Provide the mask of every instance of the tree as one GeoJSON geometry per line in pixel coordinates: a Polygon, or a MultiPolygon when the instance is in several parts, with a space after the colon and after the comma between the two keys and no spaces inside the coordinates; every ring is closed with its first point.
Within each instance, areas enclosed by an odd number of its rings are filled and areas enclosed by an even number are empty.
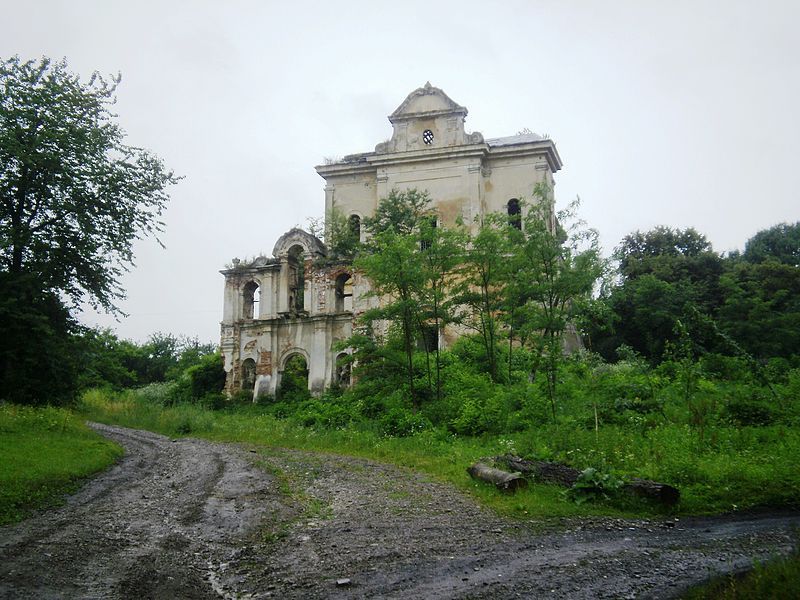
{"type": "MultiPolygon", "coordinates": [[[[696,311],[712,319],[724,301],[721,279],[726,267],[724,259],[714,251],[706,237],[692,228],[681,230],[660,226],[644,233],[637,231],[625,237],[615,251],[614,257],[618,262],[619,283],[605,293],[603,300],[615,316],[611,332],[595,328],[593,335],[594,346],[608,359],[614,358],[614,350],[621,344],[625,344],[655,362],[660,361],[668,341],[675,341],[678,319],[690,324],[689,315],[696,311]]],[[[720,342],[714,339],[701,339],[703,332],[691,331],[696,343],[711,346],[720,342]]]]}
{"type": "Polygon", "coordinates": [[[463,261],[467,236],[460,224],[455,228],[447,229],[438,226],[435,218],[421,220],[419,231],[422,262],[422,286],[418,293],[418,300],[421,307],[421,327],[430,380],[430,354],[432,349],[435,361],[435,388],[437,401],[441,399],[442,391],[441,356],[438,340],[441,329],[454,320],[454,309],[451,294],[459,264],[463,261]],[[426,331],[431,331],[436,339],[432,345],[428,335],[426,331]]]}
{"type": "Polygon", "coordinates": [[[800,354],[800,268],[772,260],[754,264],[744,261],[736,262],[722,280],[725,291],[725,301],[718,314],[719,327],[754,357],[761,359],[780,356],[786,358],[800,354]]]}
{"type": "Polygon", "coordinates": [[[601,257],[597,232],[586,227],[584,222],[577,218],[578,199],[557,213],[554,224],[552,218],[553,205],[550,190],[546,185],[539,185],[534,191],[535,200],[524,217],[521,229],[507,227],[511,240],[509,247],[512,251],[509,261],[513,284],[508,286],[517,305],[515,311],[521,317],[519,325],[521,340],[534,350],[534,361],[531,372],[533,377],[542,365],[546,380],[546,387],[554,421],[556,417],[556,391],[558,370],[563,354],[565,333],[569,324],[574,322],[577,308],[581,302],[589,299],[596,283],[605,270],[605,264],[601,257]]]}
{"type": "Polygon", "coordinates": [[[365,312],[362,318],[368,324],[378,321],[385,321],[395,324],[400,331],[405,358],[405,371],[411,397],[416,408],[420,402],[415,388],[413,358],[416,337],[422,320],[418,298],[419,291],[423,284],[424,277],[418,239],[411,235],[397,232],[393,226],[380,230],[372,229],[367,251],[356,259],[355,266],[371,281],[371,290],[369,294],[380,299],[380,305],[365,312]]]}
{"type": "Polygon", "coordinates": [[[149,151],[124,144],[124,134],[111,110],[120,76],[106,80],[95,72],[87,82],[69,72],[65,61],[23,61],[16,57],[0,62],[0,271],[8,284],[2,287],[3,303],[9,310],[0,323],[0,337],[9,338],[10,352],[0,364],[0,398],[18,395],[10,389],[21,375],[31,382],[41,379],[41,373],[34,368],[9,376],[13,371],[36,362],[36,357],[30,355],[35,328],[30,330],[28,338],[19,337],[11,325],[16,316],[48,303],[66,306],[59,335],[65,344],[75,328],[71,313],[82,301],[112,312],[119,312],[116,302],[124,296],[119,277],[133,264],[133,241],[162,232],[161,215],[168,201],[167,188],[179,180],[149,151]],[[46,302],[29,302],[32,297],[47,298],[46,302]]]}
{"type": "Polygon", "coordinates": [[[662,279],[669,274],[664,269],[675,263],[672,261],[665,261],[666,258],[680,259],[676,262],[682,265],[681,259],[696,257],[712,252],[711,244],[704,235],[691,228],[685,230],[675,229],[663,226],[658,226],[653,229],[644,233],[637,231],[625,237],[615,251],[615,259],[619,261],[619,271],[622,279],[633,279],[646,273],[662,274],[662,279]]]}
{"type": "Polygon", "coordinates": [[[364,220],[364,224],[368,231],[373,235],[390,230],[400,235],[409,235],[419,229],[420,221],[426,213],[430,204],[430,197],[427,192],[414,189],[402,191],[393,188],[386,198],[381,199],[373,217],[364,220]]]}
{"type": "Polygon", "coordinates": [[[133,261],[132,244],[136,239],[162,231],[159,218],[168,200],[166,189],[178,180],[151,152],[124,144],[124,134],[111,111],[120,77],[107,81],[95,72],[87,83],[68,71],[65,62],[52,63],[49,59],[23,62],[17,56],[0,64],[0,265],[11,274],[32,273],[37,277],[41,289],[59,292],[75,305],[85,299],[106,309],[115,310],[114,300],[124,297],[118,279],[133,261]]]}
{"type": "Polygon", "coordinates": [[[765,230],[760,231],[747,241],[742,258],[750,263],[760,263],[770,259],[775,260],[783,264],[795,267],[800,267],[800,221],[793,224],[782,223],[765,230]]]}
{"type": "Polygon", "coordinates": [[[477,233],[471,238],[459,271],[459,281],[454,290],[458,322],[476,332],[483,343],[487,364],[487,369],[492,381],[499,382],[498,343],[500,333],[499,320],[505,303],[508,274],[510,248],[505,215],[495,214],[485,216],[477,233]]]}

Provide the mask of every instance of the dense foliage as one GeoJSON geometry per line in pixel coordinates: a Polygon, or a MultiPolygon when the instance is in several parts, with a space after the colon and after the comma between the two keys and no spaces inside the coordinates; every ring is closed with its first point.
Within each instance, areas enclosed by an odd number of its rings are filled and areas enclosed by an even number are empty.
{"type": "Polygon", "coordinates": [[[167,188],[178,180],[151,152],[124,144],[124,134],[111,111],[119,78],[108,81],[96,73],[86,82],[69,72],[65,62],[23,61],[16,57],[0,62],[0,294],[0,398],[29,403],[68,402],[76,393],[77,373],[74,359],[77,327],[71,312],[83,302],[111,311],[118,311],[115,302],[124,296],[118,279],[133,261],[133,241],[161,232],[160,216],[168,201],[167,188]]]}
{"type": "Polygon", "coordinates": [[[365,220],[369,240],[355,248],[355,264],[374,284],[374,294],[385,302],[363,315],[359,332],[341,345],[351,348],[355,385],[312,398],[301,384],[276,399],[262,398],[263,412],[318,431],[342,430],[371,431],[390,437],[449,436],[484,436],[534,458],[562,461],[591,474],[592,489],[615,490],[621,478],[646,477],[677,485],[684,493],[684,507],[690,510],[716,510],[758,505],[794,505],[800,482],[793,474],[793,454],[798,451],[800,379],[798,266],[790,264],[793,226],[769,229],[769,236],[756,235],[762,254],[720,256],[701,233],[663,228],[627,236],[615,253],[617,274],[609,273],[597,253],[596,235],[576,220],[573,207],[559,214],[553,228],[547,189],[539,189],[516,224],[505,215],[489,215],[470,233],[466,227],[439,228],[424,192],[395,192],[381,204],[374,220],[365,220]],[[436,340],[442,327],[458,328],[465,335],[445,350],[436,340]],[[582,336],[587,350],[564,352],[571,329],[582,336]],[[598,297],[591,297],[596,281],[609,274],[598,297]],[[762,248],[780,248],[777,257],[762,248]],[[788,232],[789,241],[775,238],[788,232]]]}
{"type": "Polygon", "coordinates": [[[800,354],[800,257],[800,222],[793,225],[782,224],[757,233],[747,242],[745,252],[724,256],[714,252],[706,238],[692,229],[682,231],[661,227],[645,233],[637,232],[626,237],[614,253],[618,265],[617,281],[605,287],[601,296],[587,317],[590,346],[609,360],[616,360],[620,347],[630,347],[656,365],[668,356],[668,346],[677,339],[681,326],[688,329],[696,356],[711,352],[727,355],[748,357],[761,362],[778,356],[790,360],[800,354]]]}

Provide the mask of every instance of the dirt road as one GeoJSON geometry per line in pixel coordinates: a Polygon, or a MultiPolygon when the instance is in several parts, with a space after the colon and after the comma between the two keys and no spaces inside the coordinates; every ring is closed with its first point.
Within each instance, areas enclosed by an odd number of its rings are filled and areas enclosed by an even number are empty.
{"type": "Polygon", "coordinates": [[[126,447],[126,456],[117,466],[91,481],[61,509],[45,512],[15,526],[0,528],[0,598],[374,598],[669,598],[714,574],[744,569],[756,560],[787,553],[798,543],[799,514],[650,521],[593,520],[568,522],[544,532],[493,515],[453,488],[414,472],[358,459],[283,450],[260,451],[190,439],[173,440],[148,432],[98,425],[95,429],[126,447]]]}

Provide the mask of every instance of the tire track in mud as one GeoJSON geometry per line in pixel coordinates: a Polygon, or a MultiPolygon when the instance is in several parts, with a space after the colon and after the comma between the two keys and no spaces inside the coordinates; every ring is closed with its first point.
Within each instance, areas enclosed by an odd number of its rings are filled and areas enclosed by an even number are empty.
{"type": "Polygon", "coordinates": [[[671,598],[715,575],[744,570],[756,561],[787,554],[797,546],[800,515],[793,513],[775,515],[647,520],[627,520],[604,518],[563,520],[542,530],[541,523],[524,523],[505,519],[479,506],[458,491],[412,471],[353,458],[274,450],[269,463],[299,479],[306,494],[324,503],[329,509],[323,517],[297,521],[291,526],[282,545],[260,562],[262,581],[277,598],[541,598],[671,598]],[[336,580],[349,578],[349,586],[336,588],[336,580]]]}
{"type": "Polygon", "coordinates": [[[153,433],[95,424],[93,428],[124,446],[127,454],[116,466],[90,481],[60,509],[43,512],[17,525],[0,528],[0,598],[420,598],[669,598],[714,575],[746,569],[755,560],[785,554],[796,546],[800,514],[661,520],[573,519],[547,529],[498,517],[452,487],[410,470],[344,456],[265,448],[250,449],[192,439],[173,440],[153,433]],[[281,493],[287,481],[294,490],[290,498],[281,493]],[[269,473],[282,473],[282,483],[269,473]],[[350,584],[336,586],[345,577],[350,584]]]}
{"type": "Polygon", "coordinates": [[[258,532],[263,516],[269,513],[276,519],[291,518],[295,510],[283,502],[273,477],[256,467],[243,449],[192,439],[173,440],[153,433],[95,424],[94,429],[125,447],[124,458],[108,471],[91,480],[61,508],[39,514],[19,524],[0,529],[0,598],[218,598],[228,593],[216,572],[236,557],[258,532]]]}

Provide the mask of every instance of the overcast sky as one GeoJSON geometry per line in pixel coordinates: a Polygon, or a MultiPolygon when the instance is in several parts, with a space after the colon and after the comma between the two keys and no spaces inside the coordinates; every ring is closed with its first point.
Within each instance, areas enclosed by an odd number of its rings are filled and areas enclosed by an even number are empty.
{"type": "Polygon", "coordinates": [[[583,217],[600,232],[607,253],[629,232],[658,226],[693,227],[706,234],[718,251],[739,250],[753,233],[780,222],[800,220],[800,34],[800,1],[784,1],[485,1],[322,2],[286,1],[1,1],[4,25],[0,41],[0,56],[65,58],[76,73],[123,73],[116,108],[130,144],[150,148],[185,179],[173,189],[163,249],[150,239],[137,245],[137,266],[123,281],[128,297],[121,307],[131,315],[119,322],[104,315],[84,315],[87,323],[113,326],[121,336],[143,341],[154,330],[201,337],[201,341],[218,341],[224,279],[218,272],[231,258],[271,253],[274,242],[286,230],[324,212],[323,181],[312,168],[325,158],[370,150],[392,134],[387,117],[411,91],[429,81],[470,110],[465,127],[489,137],[512,135],[525,127],[554,139],[565,166],[555,177],[558,204],[581,196],[583,217]]]}

